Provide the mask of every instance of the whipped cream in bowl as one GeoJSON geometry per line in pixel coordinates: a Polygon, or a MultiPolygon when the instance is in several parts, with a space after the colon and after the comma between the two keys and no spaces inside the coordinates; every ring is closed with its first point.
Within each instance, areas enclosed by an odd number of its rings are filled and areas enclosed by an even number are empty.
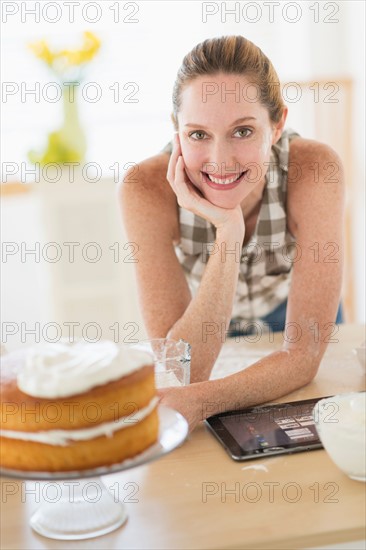
{"type": "Polygon", "coordinates": [[[23,368],[17,373],[17,385],[21,391],[31,396],[49,399],[55,399],[79,394],[87,391],[96,386],[101,385],[128,375],[145,365],[154,365],[153,355],[146,351],[129,349],[125,346],[120,346],[112,341],[106,340],[90,343],[80,339],[73,342],[64,339],[57,343],[38,344],[28,350],[23,368]]]}
{"type": "Polygon", "coordinates": [[[366,392],[355,392],[342,394],[320,400],[314,407],[313,413],[316,429],[324,448],[334,463],[352,479],[366,482],[366,392]]]}

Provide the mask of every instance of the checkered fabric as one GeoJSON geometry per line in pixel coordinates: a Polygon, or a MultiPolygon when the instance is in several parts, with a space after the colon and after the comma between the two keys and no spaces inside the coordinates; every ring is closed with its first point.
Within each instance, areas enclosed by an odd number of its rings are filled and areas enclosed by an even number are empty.
{"type": "MultiPolygon", "coordinates": [[[[231,325],[239,321],[251,322],[255,321],[271,312],[288,297],[293,261],[296,257],[295,238],[288,232],[286,220],[286,197],[290,140],[300,135],[290,128],[283,132],[279,141],[272,147],[269,166],[266,176],[266,183],[263,194],[261,206],[254,232],[249,242],[240,249],[239,245],[234,252],[241,264],[231,318],[231,325]]],[[[208,221],[179,206],[179,214],[181,241],[175,248],[175,252],[182,266],[193,298],[196,294],[208,260],[211,254],[230,254],[229,249],[220,251],[215,243],[216,228],[208,221]]],[[[171,153],[172,147],[171,141],[162,151],[171,153]]]]}

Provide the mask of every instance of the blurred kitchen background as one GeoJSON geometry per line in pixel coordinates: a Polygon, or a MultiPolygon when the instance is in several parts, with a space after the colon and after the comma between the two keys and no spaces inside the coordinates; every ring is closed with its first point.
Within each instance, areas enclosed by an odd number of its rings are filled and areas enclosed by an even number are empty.
{"type": "MultiPolygon", "coordinates": [[[[240,33],[257,44],[271,59],[279,75],[289,109],[288,126],[295,129],[303,136],[328,143],[338,152],[345,166],[347,182],[346,263],[343,293],[346,322],[365,322],[365,190],[364,179],[365,113],[364,2],[348,0],[343,2],[147,2],[4,2],[2,8],[2,163],[1,206],[2,220],[1,303],[2,341],[8,349],[39,341],[55,341],[72,333],[88,339],[109,338],[123,343],[146,338],[134,277],[134,243],[128,243],[116,201],[116,186],[130,165],[155,154],[171,139],[173,130],[170,118],[172,86],[183,56],[197,43],[209,37],[240,33]],[[76,97],[80,128],[73,131],[75,137],[81,129],[85,138],[84,171],[77,168],[70,182],[71,164],[66,172],[37,169],[31,164],[29,151],[46,152],[48,136],[64,124],[63,98],[57,96],[57,77],[28,46],[44,39],[51,50],[77,49],[85,32],[92,33],[100,42],[100,48],[85,66],[76,97]]],[[[70,72],[64,77],[72,81],[80,77],[70,72]]]]}

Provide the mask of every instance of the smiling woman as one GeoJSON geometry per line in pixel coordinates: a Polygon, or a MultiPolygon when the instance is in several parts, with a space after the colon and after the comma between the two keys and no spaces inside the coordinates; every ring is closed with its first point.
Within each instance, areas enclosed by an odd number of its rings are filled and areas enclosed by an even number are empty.
{"type": "MultiPolygon", "coordinates": [[[[203,193],[209,201],[218,206],[230,208],[238,204],[239,194],[243,200],[258,185],[264,186],[264,177],[267,169],[264,163],[268,162],[271,144],[275,143],[281,135],[287,113],[281,94],[279,79],[270,61],[256,45],[240,36],[230,36],[223,39],[215,39],[207,40],[197,46],[185,57],[178,73],[173,92],[173,107],[172,120],[181,140],[182,154],[186,165],[188,177],[203,193]],[[233,187],[218,187],[222,178],[226,184],[233,175],[242,177],[246,184],[240,179],[233,187]],[[221,191],[206,196],[205,191],[210,189],[221,191]],[[234,188],[237,192],[228,194],[220,193],[234,188]],[[203,185],[199,185],[199,179],[203,185]]],[[[251,205],[247,199],[246,204],[246,213],[251,205]]]]}
{"type": "Polygon", "coordinates": [[[231,209],[240,203],[244,207],[244,200],[247,209],[252,207],[251,192],[258,186],[263,187],[272,145],[278,139],[283,126],[285,114],[272,127],[267,108],[258,101],[250,103],[243,94],[240,102],[240,94],[227,90],[245,89],[253,84],[249,78],[236,74],[219,73],[209,76],[209,82],[213,89],[219,89],[223,81],[227,87],[226,93],[214,93],[206,97],[203,93],[208,77],[200,76],[195,78],[193,82],[182,90],[182,106],[178,114],[180,143],[188,178],[213,205],[231,209]],[[222,193],[231,189],[232,193],[222,193]]]}
{"type": "Polygon", "coordinates": [[[164,401],[186,415],[192,427],[202,416],[202,402],[217,402],[218,410],[249,406],[276,398],[306,384],[315,376],[326,347],[330,329],[341,317],[337,315],[342,279],[344,190],[342,168],[338,156],[326,145],[301,138],[295,131],[284,129],[287,113],[281,95],[278,77],[270,61],[256,45],[239,35],[205,40],[184,57],[173,91],[173,121],[176,132],[173,142],[168,144],[161,153],[141,163],[136,180],[130,172],[120,188],[121,207],[128,237],[139,244],[139,257],[136,269],[142,311],[149,336],[179,338],[189,341],[192,347],[191,380],[197,383],[185,388],[169,389],[162,393],[164,401]],[[221,380],[207,380],[227,334],[261,333],[264,325],[271,330],[284,330],[283,350],[272,354],[240,373],[221,380]],[[337,164],[339,178],[330,184],[323,170],[327,163],[337,164]],[[319,167],[319,179],[314,178],[314,165],[319,167]]]}

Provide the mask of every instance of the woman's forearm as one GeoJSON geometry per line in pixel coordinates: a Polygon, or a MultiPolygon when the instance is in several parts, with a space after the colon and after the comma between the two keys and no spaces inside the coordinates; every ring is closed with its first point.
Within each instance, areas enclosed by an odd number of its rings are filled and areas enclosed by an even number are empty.
{"type": "Polygon", "coordinates": [[[309,383],[316,374],[320,361],[309,362],[309,358],[301,352],[282,350],[273,352],[242,371],[224,378],[197,383],[189,388],[190,392],[189,397],[199,416],[198,420],[203,420],[212,415],[225,411],[249,407],[274,400],[295,390],[309,383]]]}
{"type": "Polygon", "coordinates": [[[196,296],[191,301],[184,314],[174,325],[168,334],[169,338],[177,339],[182,338],[191,344],[191,383],[207,380],[224,342],[227,330],[230,323],[234,298],[238,280],[240,264],[240,253],[244,236],[242,226],[230,225],[217,230],[215,245],[209,258],[196,296]]]}

